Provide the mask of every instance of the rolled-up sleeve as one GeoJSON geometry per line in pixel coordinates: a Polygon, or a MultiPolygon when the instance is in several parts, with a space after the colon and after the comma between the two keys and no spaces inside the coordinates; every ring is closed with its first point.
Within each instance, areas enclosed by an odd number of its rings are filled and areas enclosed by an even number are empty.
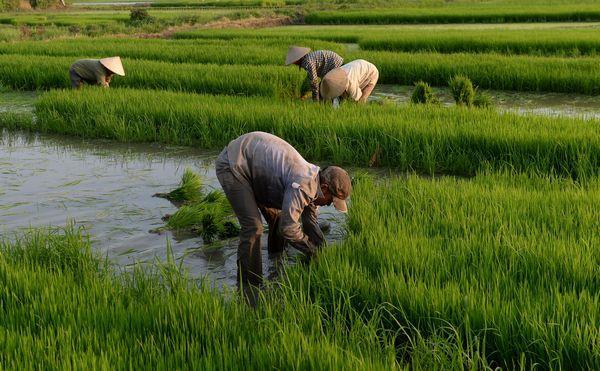
{"type": "Polygon", "coordinates": [[[286,191],[283,201],[280,217],[280,233],[292,246],[308,256],[313,256],[316,251],[315,245],[303,231],[301,221],[301,217],[306,207],[310,204],[311,200],[300,188],[292,187],[286,191]]]}

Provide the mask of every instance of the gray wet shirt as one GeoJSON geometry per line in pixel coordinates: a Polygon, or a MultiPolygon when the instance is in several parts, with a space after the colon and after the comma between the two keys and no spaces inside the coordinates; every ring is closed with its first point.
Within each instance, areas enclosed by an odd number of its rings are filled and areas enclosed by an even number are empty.
{"type": "Polygon", "coordinates": [[[106,82],[106,78],[108,74],[106,68],[102,65],[98,59],[82,59],[78,60],[72,64],[70,70],[74,72],[82,79],[88,83],[96,84],[108,87],[108,83],[106,82]]]}
{"type": "Polygon", "coordinates": [[[308,162],[288,143],[276,136],[263,132],[252,132],[241,136],[228,144],[227,151],[230,168],[235,177],[242,181],[247,182],[252,188],[258,205],[281,210],[280,218],[280,231],[283,237],[290,242],[292,246],[311,256],[315,251],[315,246],[323,243],[324,239],[317,220],[317,213],[318,207],[312,202],[320,195],[319,176],[319,167],[308,162]]]}

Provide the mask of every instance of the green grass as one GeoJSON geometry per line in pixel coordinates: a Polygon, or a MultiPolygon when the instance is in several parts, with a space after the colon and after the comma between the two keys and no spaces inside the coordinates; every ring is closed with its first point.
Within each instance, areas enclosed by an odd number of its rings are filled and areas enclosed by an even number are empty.
{"type": "MultiPolygon", "coordinates": [[[[49,10],[39,11],[6,13],[0,14],[0,24],[24,25],[35,26],[39,25],[48,26],[52,25],[59,26],[78,26],[110,24],[113,25],[126,23],[129,19],[130,10],[114,10],[73,11],[53,11],[49,10]]],[[[183,22],[188,20],[192,20],[196,23],[205,23],[226,16],[240,16],[240,11],[236,10],[219,9],[215,10],[207,9],[165,10],[157,9],[159,10],[149,10],[149,14],[157,20],[162,22],[173,23],[183,22]]]]}
{"type": "Polygon", "coordinates": [[[593,94],[600,94],[600,76],[596,72],[599,59],[590,57],[584,58],[572,58],[525,56],[510,56],[495,54],[472,54],[464,53],[450,54],[428,53],[405,53],[360,51],[349,54],[348,59],[362,58],[370,61],[378,67],[380,74],[380,83],[388,83],[410,85],[417,81],[422,80],[434,86],[446,86],[450,78],[455,75],[464,75],[470,78],[476,86],[486,89],[521,91],[593,94]]]}
{"type": "Polygon", "coordinates": [[[0,339],[3,345],[0,361],[4,367],[13,369],[48,368],[62,368],[67,364],[75,368],[164,368],[233,369],[242,364],[249,369],[316,367],[328,369],[353,368],[386,369],[393,367],[394,353],[390,345],[382,347],[370,324],[359,324],[362,319],[358,313],[345,313],[354,321],[352,333],[346,333],[345,317],[327,319],[305,294],[288,290],[290,305],[282,306],[278,300],[272,300],[254,310],[234,297],[227,297],[188,280],[173,262],[161,263],[153,268],[121,273],[105,267],[90,251],[90,243],[79,231],[70,228],[65,231],[29,232],[15,243],[0,242],[0,294],[2,309],[0,339]]]}
{"type": "MultiPolygon", "coordinates": [[[[346,241],[329,252],[307,278],[298,273],[291,276],[290,281],[311,281],[311,290],[321,303],[334,303],[341,295],[351,295],[351,308],[366,313],[384,302],[389,308],[382,320],[382,327],[399,335],[396,344],[405,344],[404,359],[413,359],[411,348],[415,337],[422,336],[432,345],[441,340],[436,359],[452,359],[444,344],[444,339],[453,338],[465,349],[470,349],[471,360],[486,359],[489,365],[511,368],[530,368],[536,363],[543,368],[596,369],[600,361],[599,257],[596,247],[600,242],[598,231],[600,226],[596,205],[600,200],[599,184],[595,181],[588,187],[582,187],[569,181],[533,178],[509,174],[482,176],[469,180],[446,179],[430,180],[410,176],[406,181],[388,180],[379,184],[371,182],[359,183],[353,194],[349,224],[350,234],[346,241]]],[[[421,367],[425,369],[434,367],[424,362],[421,367]]]]}
{"type": "Polygon", "coordinates": [[[446,7],[424,8],[370,9],[356,9],[322,10],[310,12],[306,15],[305,20],[307,24],[390,24],[413,23],[499,23],[522,22],[557,22],[596,21],[600,20],[600,11],[597,3],[589,4],[533,5],[497,5],[493,4],[450,6],[446,7]]]}
{"type": "Polygon", "coordinates": [[[59,367],[70,364],[75,367],[172,368],[229,369],[243,364],[250,369],[278,368],[327,369],[388,369],[398,367],[417,369],[547,368],[594,369],[600,367],[599,258],[595,248],[600,242],[597,206],[600,201],[600,182],[596,179],[583,186],[566,180],[509,174],[482,175],[470,180],[449,178],[425,179],[415,176],[375,181],[369,177],[357,177],[352,198],[346,240],[328,248],[309,266],[291,267],[253,310],[234,297],[224,296],[186,279],[173,261],[125,274],[114,272],[92,256],[87,239],[71,228],[64,232],[31,232],[15,243],[0,243],[0,295],[3,305],[0,337],[4,345],[0,360],[8,368],[59,367]]]}
{"type": "Polygon", "coordinates": [[[250,40],[244,39],[225,41],[217,39],[183,40],[117,38],[75,38],[54,40],[45,42],[29,41],[23,41],[11,43],[0,43],[0,54],[9,54],[51,56],[70,56],[80,58],[102,57],[116,55],[130,59],[139,59],[179,63],[243,64],[248,65],[283,65],[288,46],[295,43],[316,49],[324,48],[336,50],[341,53],[345,50],[342,45],[313,39],[301,40],[283,38],[270,40],[250,40]]]}
{"type": "Polygon", "coordinates": [[[84,94],[76,91],[54,91],[43,95],[36,104],[36,130],[88,137],[110,138],[125,141],[156,141],[219,149],[241,134],[256,130],[270,132],[284,138],[312,161],[325,160],[357,166],[366,166],[373,161],[374,154],[379,165],[430,173],[448,173],[470,175],[489,169],[501,169],[568,176],[582,180],[597,174],[600,163],[600,136],[595,122],[502,114],[489,110],[435,107],[362,106],[347,104],[337,111],[327,106],[308,103],[276,102],[270,99],[204,96],[200,95],[115,89],[108,91],[91,89],[84,94]]]}
{"type": "Polygon", "coordinates": [[[442,32],[429,32],[425,30],[406,30],[392,34],[388,33],[378,32],[360,38],[359,42],[361,49],[372,50],[397,51],[430,51],[442,53],[471,52],[483,53],[488,52],[494,52],[506,54],[567,55],[571,56],[588,55],[597,55],[600,50],[600,37],[595,29],[543,29],[521,30],[499,29],[493,30],[453,29],[439,30],[442,32]]]}
{"type": "MultiPolygon", "coordinates": [[[[600,94],[600,76],[596,72],[599,59],[590,57],[584,58],[541,57],[531,56],[509,56],[494,54],[476,54],[400,53],[369,51],[356,51],[343,54],[347,61],[363,57],[375,64],[380,72],[380,83],[410,85],[417,81],[423,80],[434,86],[445,86],[451,77],[459,74],[467,76],[480,88],[504,90],[593,94],[600,94]]],[[[260,65],[200,65],[180,63],[176,64],[155,61],[124,60],[127,77],[115,77],[113,86],[190,91],[200,93],[258,95],[280,97],[299,97],[304,72],[292,67],[260,65]]],[[[69,86],[68,67],[76,58],[42,56],[12,55],[0,55],[0,82],[15,89],[49,89],[69,86]]],[[[253,60],[254,52],[249,48],[240,48],[239,62],[243,64],[246,56],[249,63],[278,62],[283,56],[279,47],[274,49],[264,59],[260,56],[253,60]]],[[[205,54],[197,52],[198,59],[211,60],[218,62],[236,61],[235,48],[225,47],[223,56],[218,54],[218,47],[205,54]]],[[[174,53],[172,59],[181,59],[174,53]]]]}
{"type": "MultiPolygon", "coordinates": [[[[125,77],[115,76],[111,82],[111,87],[133,87],[151,89],[160,89],[218,94],[249,95],[262,95],[274,97],[299,97],[301,86],[306,75],[297,70],[283,66],[229,66],[190,64],[175,64],[163,62],[131,60],[124,59],[123,63],[126,73],[125,77]]],[[[0,55],[0,83],[15,89],[37,90],[70,87],[68,72],[70,64],[76,59],[67,57],[49,57],[41,56],[33,58],[25,55],[0,55]]]]}

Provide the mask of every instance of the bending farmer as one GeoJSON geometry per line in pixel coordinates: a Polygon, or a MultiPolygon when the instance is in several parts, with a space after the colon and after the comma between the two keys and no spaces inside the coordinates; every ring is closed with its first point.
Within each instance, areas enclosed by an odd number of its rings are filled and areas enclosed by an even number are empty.
{"type": "Polygon", "coordinates": [[[285,63],[287,65],[294,64],[306,70],[311,84],[312,95],[312,99],[316,101],[320,100],[319,89],[319,83],[318,78],[323,78],[327,73],[336,68],[342,66],[344,59],[334,52],[327,50],[319,50],[311,52],[309,48],[294,46],[289,48],[285,63]]]}
{"type": "Polygon", "coordinates": [[[365,60],[359,59],[346,64],[329,72],[322,80],[320,89],[322,98],[326,100],[334,99],[339,97],[351,99],[362,103],[366,102],[378,81],[379,73],[375,65],[365,60]]]}
{"type": "Polygon", "coordinates": [[[114,74],[124,76],[125,74],[120,57],[112,57],[98,60],[96,59],[84,59],[78,60],[72,64],[69,70],[72,87],[79,89],[84,82],[93,85],[100,85],[107,88],[109,86],[111,79],[114,74]]]}
{"type": "Polygon", "coordinates": [[[324,237],[317,220],[319,206],[333,204],[338,211],[347,212],[346,200],[350,195],[352,187],[350,178],[345,170],[332,166],[321,169],[317,166],[309,163],[289,144],[279,137],[263,132],[251,132],[231,141],[219,156],[216,162],[216,173],[219,181],[238,218],[241,228],[237,257],[238,267],[238,280],[256,285],[262,281],[261,235],[263,230],[261,211],[269,226],[269,252],[283,247],[279,242],[286,241],[309,257],[315,256],[318,247],[324,243],[324,237]]]}

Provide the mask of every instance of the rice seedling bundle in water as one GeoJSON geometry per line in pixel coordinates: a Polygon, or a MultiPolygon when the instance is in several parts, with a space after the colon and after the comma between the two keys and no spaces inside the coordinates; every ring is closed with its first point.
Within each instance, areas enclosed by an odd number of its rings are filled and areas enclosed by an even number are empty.
{"type": "Polygon", "coordinates": [[[178,202],[192,202],[199,201],[202,197],[202,182],[201,177],[190,169],[186,169],[182,177],[179,187],[172,191],[167,193],[158,193],[153,196],[158,197],[165,198],[171,201],[178,202]]]}
{"type": "Polygon", "coordinates": [[[451,78],[448,83],[451,92],[456,104],[460,105],[469,106],[473,105],[473,103],[476,93],[476,91],[471,81],[467,76],[458,75],[451,78]]]}
{"type": "Polygon", "coordinates": [[[426,82],[420,81],[415,84],[413,92],[411,95],[411,102],[416,103],[428,103],[432,104],[439,103],[439,99],[435,95],[431,87],[426,82]]]}
{"type": "Polygon", "coordinates": [[[224,239],[237,236],[239,232],[239,227],[237,223],[235,215],[225,195],[220,191],[214,191],[204,194],[202,190],[202,182],[200,176],[196,174],[190,169],[186,169],[184,173],[179,187],[168,193],[159,193],[154,196],[165,198],[175,202],[182,202],[181,207],[172,215],[165,216],[166,223],[165,229],[176,230],[186,229],[203,237],[204,242],[208,244],[212,243],[216,238],[224,239]]]}

